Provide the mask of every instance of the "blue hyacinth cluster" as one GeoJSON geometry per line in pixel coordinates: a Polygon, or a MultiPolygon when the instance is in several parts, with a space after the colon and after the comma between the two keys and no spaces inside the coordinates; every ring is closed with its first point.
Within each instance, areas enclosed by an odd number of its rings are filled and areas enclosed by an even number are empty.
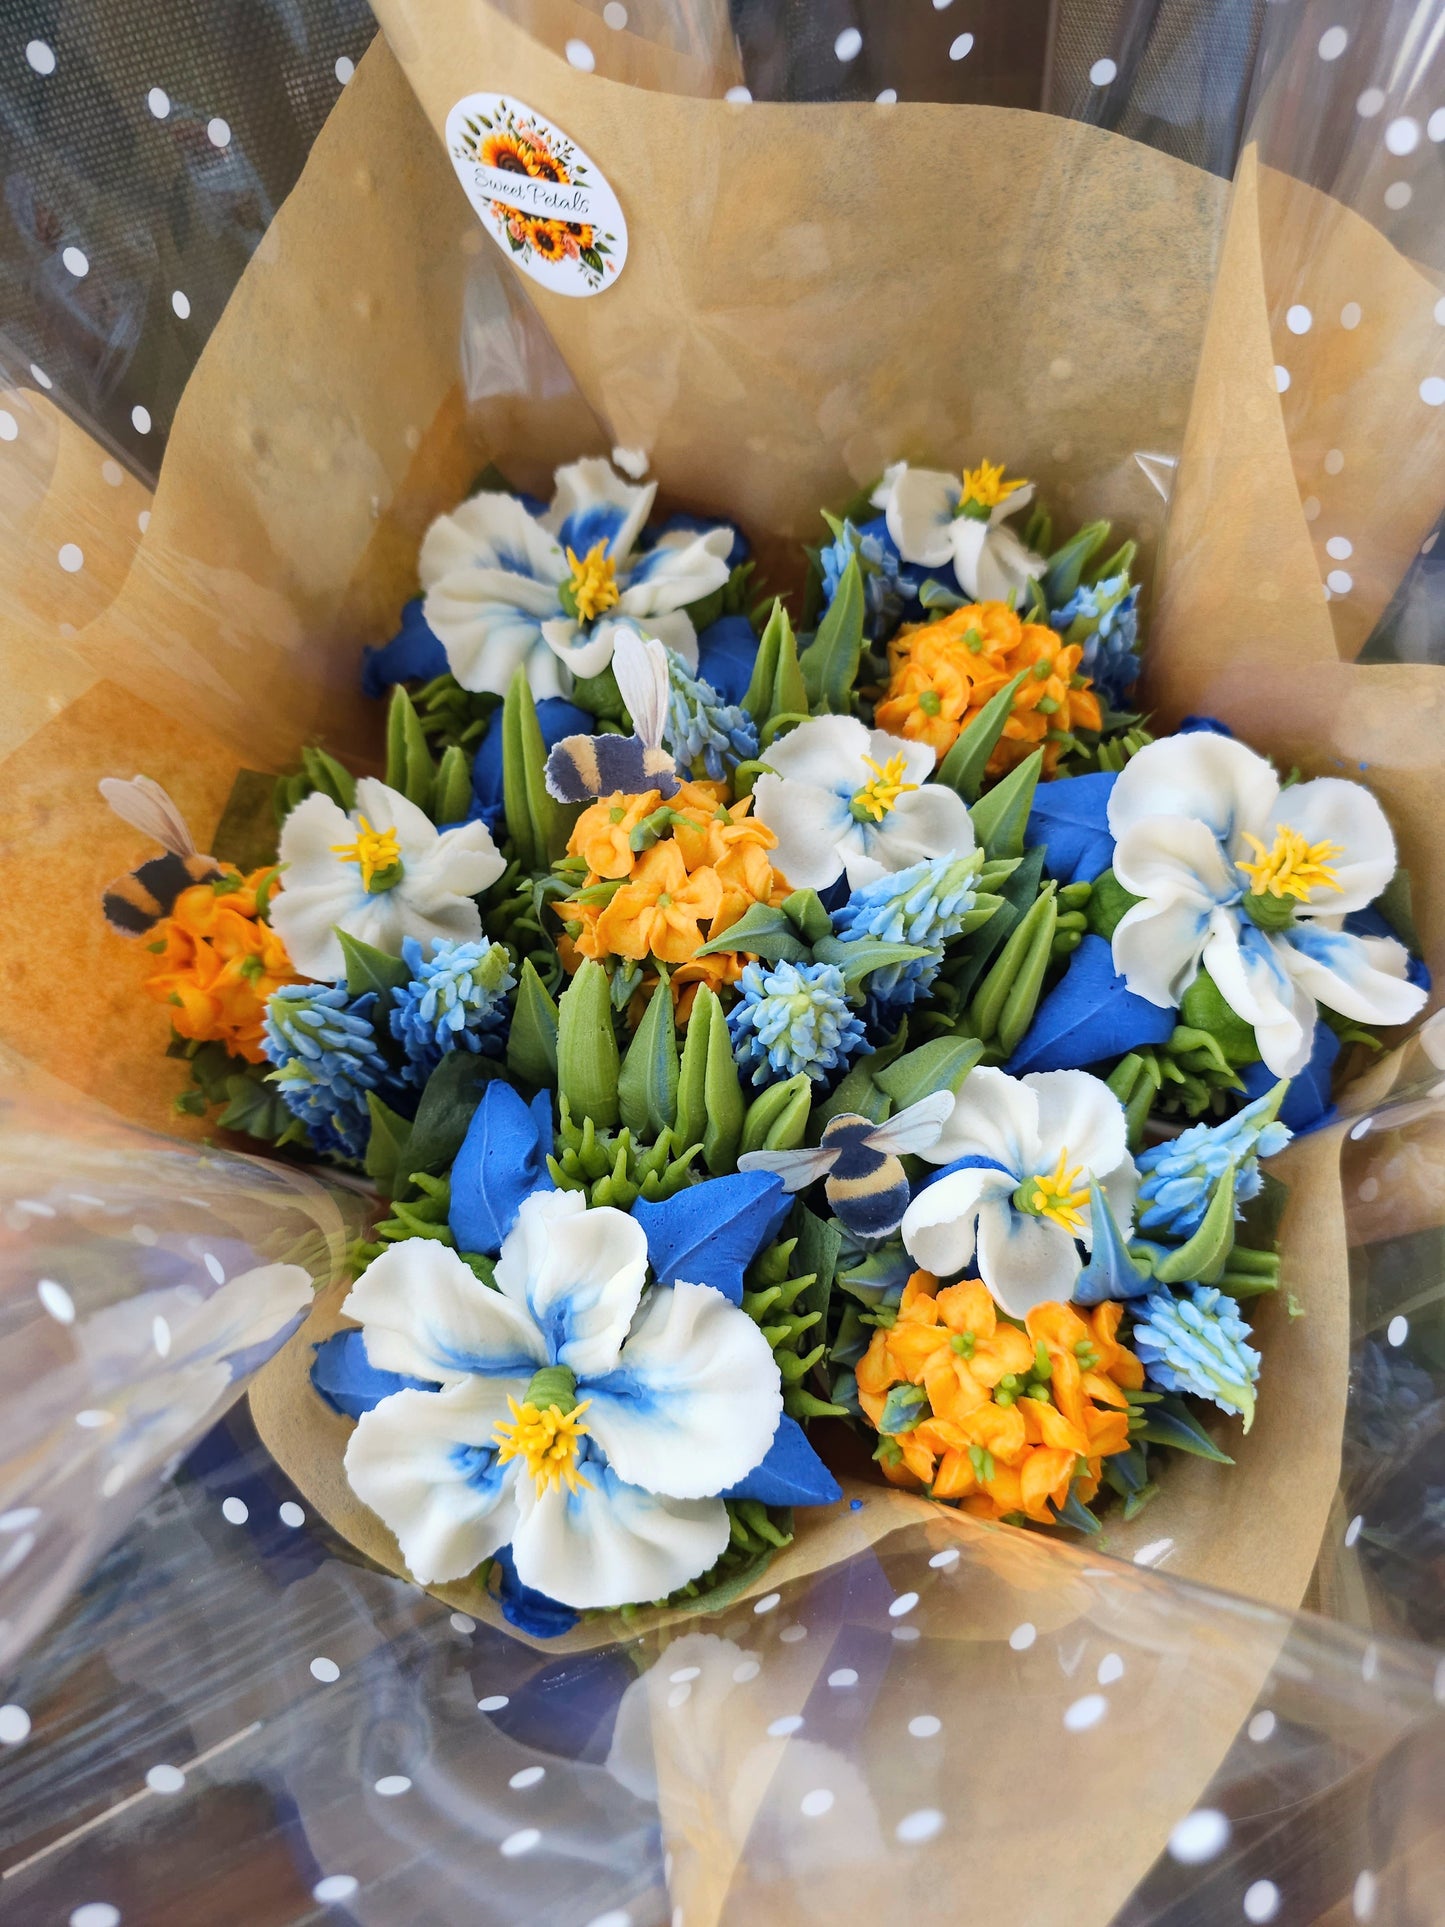
{"type": "Polygon", "coordinates": [[[402,1045],[407,1061],[403,1074],[408,1082],[422,1086],[445,1055],[457,1049],[498,1056],[504,1046],[509,994],[517,982],[506,948],[486,941],[439,941],[430,960],[425,960],[419,942],[409,937],[402,944],[402,959],[411,972],[411,980],[395,993],[390,1019],[392,1033],[402,1045]]]}
{"type": "Polygon", "coordinates": [[[700,758],[707,777],[717,782],[728,776],[738,763],[757,756],[759,743],[756,723],[742,707],[727,703],[711,684],[694,676],[674,651],[668,650],[669,700],[663,743],[683,770],[690,770],[700,758]]]}
{"type": "Polygon", "coordinates": [[[930,947],[933,955],[884,966],[868,976],[869,1012],[881,1016],[906,1008],[931,987],[943,958],[944,945],[959,934],[976,901],[975,883],[981,861],[976,851],[967,856],[930,858],[858,888],[833,916],[835,934],[843,943],[868,939],[930,947]]]}
{"type": "Polygon", "coordinates": [[[842,971],[829,964],[754,961],[746,966],[737,986],[740,996],[727,1017],[739,1068],[756,1087],[802,1073],[817,1081],[844,1064],[867,1042],[863,1022],[847,1001],[842,971]]]}
{"type": "Polygon", "coordinates": [[[1125,710],[1141,671],[1138,650],[1138,587],[1131,586],[1125,573],[1091,585],[1081,585],[1065,605],[1050,615],[1050,624],[1070,641],[1085,646],[1079,670],[1090,678],[1101,701],[1114,711],[1125,710]]]}
{"type": "Polygon", "coordinates": [[[1136,1223],[1142,1234],[1185,1242],[1202,1224],[1213,1190],[1231,1164],[1235,1167],[1235,1204],[1243,1204],[1259,1194],[1263,1183],[1257,1160],[1277,1154],[1290,1140],[1291,1132],[1275,1117],[1283,1092],[1277,1087],[1218,1125],[1195,1125],[1175,1138],[1144,1151],[1136,1161],[1141,1176],[1136,1223]]]}
{"type": "Polygon", "coordinates": [[[1226,1411],[1252,1416],[1261,1355],[1247,1344],[1251,1332],[1234,1299],[1217,1288],[1195,1284],[1177,1293],[1155,1291],[1145,1300],[1129,1342],[1143,1364],[1148,1382],[1162,1391],[1191,1393],[1209,1400],[1226,1411]]]}
{"type": "Polygon", "coordinates": [[[271,1077],[288,1109],[304,1126],[317,1151],[358,1163],[364,1158],[371,1126],[366,1094],[386,1083],[387,1067],[373,1035],[371,1016],[374,992],[350,999],[344,986],[287,985],[274,992],[267,1004],[262,1049],[274,1067],[271,1077]]]}
{"type": "Polygon", "coordinates": [[[917,590],[915,578],[903,568],[898,552],[880,521],[861,530],[846,519],[834,541],[820,551],[822,603],[825,609],[831,604],[850,559],[857,554],[864,583],[865,604],[864,633],[874,641],[888,638],[896,631],[907,603],[917,590]]]}

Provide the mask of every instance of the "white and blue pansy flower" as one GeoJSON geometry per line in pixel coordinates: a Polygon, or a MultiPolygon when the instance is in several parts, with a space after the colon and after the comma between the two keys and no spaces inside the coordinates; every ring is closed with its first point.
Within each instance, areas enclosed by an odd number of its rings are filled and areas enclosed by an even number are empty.
{"type": "Polygon", "coordinates": [[[773,862],[794,888],[825,889],[845,873],[852,890],[937,856],[964,856],[975,848],[974,828],[964,800],[947,785],[927,783],[936,758],[929,746],[868,729],[856,718],[833,714],[808,720],[767,747],[764,754],[771,773],[760,774],[754,786],[754,815],[779,839],[773,862]]]}
{"type": "Polygon", "coordinates": [[[358,1419],[345,1462],[352,1489],[393,1531],[411,1573],[424,1584],[459,1578],[508,1545],[520,1583],[579,1611],[661,1598],[710,1568],[730,1541],[724,1496],[766,1460],[783,1416],[780,1374],[767,1341],[751,1318],[711,1287],[683,1281],[648,1284],[646,1234],[634,1218],[611,1208],[588,1210],[580,1194],[552,1192],[527,1197],[501,1249],[492,1290],[451,1250],[430,1239],[390,1246],[358,1279],[343,1309],[360,1323],[371,1368],[427,1383],[393,1392],[358,1419]]]}
{"type": "Polygon", "coordinates": [[[1097,1185],[1126,1241],[1132,1226],[1138,1175],[1127,1147],[1127,1126],[1122,1106],[1106,1084],[1081,1070],[1056,1071],[1016,1079],[997,1069],[980,1067],[969,1074],[936,1141],[920,1154],[930,1162],[950,1167],[915,1196],[901,1220],[902,1243],[916,1262],[939,1277],[950,1277],[973,1265],[1002,1311],[1019,1319],[1037,1304],[1070,1300],[1084,1265],[1080,1250],[1093,1251],[1091,1185],[1097,1185]]]}
{"type": "Polygon", "coordinates": [[[960,589],[971,600],[1014,602],[1030,580],[1039,578],[1047,565],[1007,525],[1007,520],[1030,503],[1035,492],[1032,483],[1006,480],[1003,467],[986,461],[960,475],[914,468],[903,462],[889,466],[872,497],[872,505],[883,510],[888,532],[904,560],[932,571],[951,566],[960,589]]]}
{"type": "Polygon", "coordinates": [[[323,792],[314,792],[289,813],[281,832],[282,887],[268,913],[298,972],[317,981],[335,982],[345,976],[345,963],[337,931],[343,931],[395,957],[408,937],[425,944],[440,940],[473,941],[481,936],[481,918],[474,898],[498,879],[506,865],[484,824],[474,821],[439,831],[424,811],[379,780],[367,777],[357,781],[355,806],[349,813],[323,792]]]}
{"type": "Polygon", "coordinates": [[[444,647],[453,676],[466,690],[505,693],[518,667],[524,668],[535,698],[567,696],[574,678],[598,675],[609,665],[619,627],[630,624],[660,638],[694,668],[697,661],[696,635],[686,609],[727,582],[734,532],[728,528],[664,530],[647,548],[638,547],[656,494],[656,483],[638,486],[622,479],[604,459],[589,459],[559,469],[551,508],[537,514],[517,496],[483,491],[432,523],[418,558],[426,623],[444,647]]]}
{"type": "Polygon", "coordinates": [[[1364,910],[1385,889],[1396,869],[1395,841],[1380,805],[1364,787],[1340,779],[1322,778],[1282,788],[1269,762],[1231,738],[1192,731],[1147,746],[1127,764],[1110,793],[1108,812],[1116,877],[1139,900],[1118,923],[1112,939],[1115,966],[1134,993],[1161,1007],[1177,1006],[1202,966],[1232,1009],[1253,1027],[1263,1062],[1276,1077],[1292,1077],[1309,1061],[1318,1004],[1361,1024],[1405,1023],[1423,1007],[1427,993],[1408,979],[1409,953],[1394,938],[1354,935],[1345,928],[1346,916],[1364,910]]]}

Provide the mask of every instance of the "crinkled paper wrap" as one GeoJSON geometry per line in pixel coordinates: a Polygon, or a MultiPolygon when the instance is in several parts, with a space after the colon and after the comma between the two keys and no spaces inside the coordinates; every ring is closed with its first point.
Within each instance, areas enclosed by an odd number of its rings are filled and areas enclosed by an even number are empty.
{"type": "MultiPolygon", "coordinates": [[[[1204,326],[1225,197],[1216,179],[1098,129],[1015,111],[927,106],[748,107],[660,92],[584,77],[490,9],[431,0],[379,8],[426,109],[382,45],[363,61],[223,318],[182,401],[147,532],[121,530],[137,499],[97,491],[71,428],[56,417],[52,465],[4,518],[13,542],[55,542],[78,516],[91,528],[97,575],[9,579],[3,606],[17,664],[0,772],[5,984],[0,1041],[39,1071],[158,1123],[178,1079],[138,990],[145,960],[102,928],[98,890],[143,852],[94,800],[98,776],[145,771],[171,788],[204,840],[241,765],[280,768],[309,737],[366,764],[379,732],[355,693],[359,646],[385,637],[409,592],[420,532],[489,459],[534,488],[559,458],[616,444],[646,451],[670,501],[740,518],[768,562],[817,529],[816,515],[899,454],[950,466],[988,454],[1036,476],[1063,523],[1107,513],[1152,553],[1163,509],[1134,456],[1177,447],[1204,348],[1154,632],[1153,694],[1165,712],[1212,705],[1271,751],[1307,744],[1368,763],[1415,869],[1428,943],[1438,945],[1438,874],[1430,849],[1435,672],[1353,667],[1332,639],[1276,396],[1261,263],[1289,199],[1243,178],[1209,337],[1204,326]],[[429,130],[464,91],[504,88],[559,122],[604,167],[628,214],[632,246],[623,280],[596,301],[561,302],[508,278],[429,130]],[[956,244],[960,205],[988,252],[956,244]]],[[[1336,1132],[1321,1132],[1286,1153],[1285,1289],[1257,1309],[1265,1375],[1257,1422],[1230,1469],[1173,1457],[1156,1501],[1131,1527],[1109,1522],[1105,1551],[1292,1609],[1304,1593],[1338,1478],[1350,1301],[1336,1132]]],[[[350,1495],[339,1463],[349,1428],[309,1390],[310,1345],[337,1323],[338,1286],[252,1393],[261,1434],[312,1505],[380,1565],[402,1571],[393,1541],[350,1495]]],[[[979,1527],[880,1486],[850,1486],[863,1507],[807,1519],[764,1583],[775,1590],[911,1522],[1006,1549],[1017,1535],[979,1527]]],[[[1118,1749],[1111,1810],[1140,1815],[1076,1918],[1107,1920],[1163,1837],[1147,1764],[1118,1749]]],[[[1201,1787],[1249,1705],[1253,1674],[1204,1699],[1181,1772],[1201,1787]]],[[[717,1837],[685,1864],[703,1919],[718,1918],[732,1869],[717,1837]]],[[[1366,229],[1357,238],[1376,288],[1416,291],[1419,274],[1366,229]]],[[[1004,1630],[982,1619],[959,1623],[958,1649],[989,1670],[1004,1630]]],[[[1018,1868],[974,1865],[972,1893],[1004,1895],[1018,1868]]],[[[477,1615],[496,1611],[472,1586],[441,1591],[477,1615]]],[[[610,1641],[609,1623],[591,1621],[561,1648],[610,1641]]],[[[1411,516],[1382,472],[1377,513],[1411,516]]],[[[1026,1877],[1052,1884],[1047,1856],[1026,1877]]]]}

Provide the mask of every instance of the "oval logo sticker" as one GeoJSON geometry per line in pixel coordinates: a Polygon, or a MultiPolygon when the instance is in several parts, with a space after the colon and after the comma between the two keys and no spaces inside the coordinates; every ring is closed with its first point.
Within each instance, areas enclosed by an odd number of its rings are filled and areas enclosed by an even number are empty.
{"type": "Polygon", "coordinates": [[[459,100],[449,113],[446,130],[449,151],[462,184],[486,228],[519,269],[546,288],[562,295],[584,297],[602,292],[614,282],[626,263],[627,225],[616,195],[589,157],[543,115],[506,96],[476,92],[459,100]]]}

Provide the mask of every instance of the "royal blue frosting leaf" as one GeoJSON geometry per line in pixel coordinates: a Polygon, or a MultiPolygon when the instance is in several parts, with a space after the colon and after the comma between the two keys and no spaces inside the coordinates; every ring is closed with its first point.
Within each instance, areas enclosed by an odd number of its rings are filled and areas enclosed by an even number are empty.
{"type": "Polygon", "coordinates": [[[1168,1042],[1177,1022],[1176,1012],[1155,1005],[1129,991],[1124,979],[1115,973],[1110,943],[1098,935],[1086,934],[1074,952],[1065,975],[1042,1002],[1024,1038],[1005,1067],[1011,1075],[1080,1068],[1144,1047],[1168,1042]]]}
{"type": "Polygon", "coordinates": [[[447,671],[448,661],[444,647],[425,621],[423,598],[417,597],[408,602],[402,610],[400,630],[392,640],[380,648],[365,648],[363,652],[362,687],[367,698],[380,699],[396,684],[413,681],[429,681],[447,671]]]}
{"type": "Polygon", "coordinates": [[[680,1279],[714,1287],[735,1304],[741,1304],[745,1269],[761,1248],[773,1238],[792,1204],[778,1177],[770,1173],[748,1172],[715,1178],[684,1189],[660,1203],[637,1199],[631,1212],[646,1234],[650,1267],[659,1281],[668,1285],[680,1279]]]}
{"type": "Polygon", "coordinates": [[[361,1330],[348,1328],[315,1345],[310,1377],[314,1388],[330,1409],[355,1420],[394,1393],[408,1389],[435,1390],[430,1381],[376,1369],[368,1362],[361,1330]]]}
{"type": "Polygon", "coordinates": [[[1097,1181],[1090,1179],[1090,1220],[1092,1232],[1092,1250],[1089,1261],[1081,1271],[1071,1295],[1071,1303],[1090,1306],[1112,1300],[1119,1301],[1147,1294],[1153,1287],[1151,1278],[1137,1266],[1131,1257],[1119,1226],[1097,1181]]]}
{"type": "Polygon", "coordinates": [[[841,1498],[840,1486],[807,1439],[800,1425],[786,1414],[780,1418],[775,1436],[763,1461],[722,1495],[725,1499],[758,1501],[770,1506],[789,1507],[831,1504],[841,1498]]]}
{"type": "Polygon", "coordinates": [[[1117,777],[1113,772],[1097,772],[1039,785],[1028,820],[1025,841],[1028,847],[1043,846],[1047,873],[1061,883],[1092,881],[1112,864],[1114,843],[1107,821],[1108,802],[1117,777]]]}
{"type": "Polygon", "coordinates": [[[711,686],[728,704],[740,704],[750,683],[758,649],[758,638],[747,615],[722,615],[699,633],[697,675],[711,686]]]}
{"type": "Polygon", "coordinates": [[[550,1093],[539,1093],[529,1107],[511,1085],[498,1078],[486,1087],[452,1167],[449,1224],[460,1251],[495,1256],[515,1221],[522,1200],[535,1191],[555,1189],[546,1165],[553,1138],[550,1093]]]}
{"type": "MultiPolygon", "coordinates": [[[[1292,1078],[1278,1113],[1279,1120],[1298,1136],[1332,1121],[1335,1113],[1331,1092],[1332,1073],[1341,1048],[1340,1039],[1323,1019],[1317,1020],[1310,1057],[1304,1068],[1292,1078]]],[[[1248,1101],[1265,1095],[1277,1082],[1275,1074],[1261,1060],[1238,1070],[1248,1101]]]]}

